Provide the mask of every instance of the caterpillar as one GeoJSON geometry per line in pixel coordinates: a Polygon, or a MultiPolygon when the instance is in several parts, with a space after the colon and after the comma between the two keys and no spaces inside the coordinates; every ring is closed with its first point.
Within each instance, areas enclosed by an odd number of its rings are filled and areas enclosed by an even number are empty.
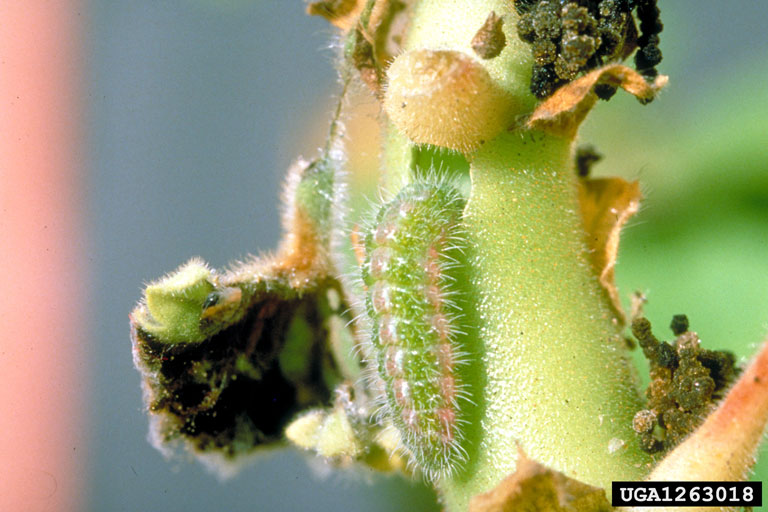
{"type": "Polygon", "coordinates": [[[381,414],[390,420],[400,432],[402,442],[416,464],[431,481],[449,475],[467,459],[461,425],[466,421],[464,411],[471,402],[460,372],[467,358],[456,339],[466,332],[460,306],[466,261],[462,216],[465,200],[449,183],[410,183],[392,200],[381,207],[376,220],[365,235],[365,259],[362,265],[362,276],[367,290],[366,309],[369,321],[373,366],[382,386],[381,414]]]}

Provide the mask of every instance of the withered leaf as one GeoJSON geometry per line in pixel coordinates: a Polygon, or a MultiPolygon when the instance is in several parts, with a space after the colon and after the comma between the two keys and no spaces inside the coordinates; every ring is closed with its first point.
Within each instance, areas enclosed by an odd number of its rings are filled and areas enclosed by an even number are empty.
{"type": "Polygon", "coordinates": [[[276,254],[251,259],[221,273],[210,269],[197,258],[147,287],[144,297],[131,314],[131,334],[135,364],[142,376],[145,403],[149,413],[151,439],[157,448],[168,454],[170,446],[179,444],[205,462],[215,462],[214,468],[227,475],[248,455],[282,442],[285,425],[303,409],[326,405],[340,380],[358,378],[360,360],[355,359],[348,307],[329,255],[331,235],[340,197],[336,173],[341,135],[338,120],[341,104],[340,100],[327,146],[318,158],[310,162],[301,161],[290,170],[284,195],[283,224],[286,232],[276,254]]]}
{"type": "Polygon", "coordinates": [[[483,59],[490,59],[494,58],[500,54],[506,44],[506,37],[502,29],[503,22],[503,18],[499,17],[494,11],[491,11],[483,25],[476,33],[471,42],[471,46],[475,53],[483,59]]]}
{"type": "Polygon", "coordinates": [[[297,413],[307,408],[325,405],[331,400],[334,386],[348,375],[339,363],[339,352],[349,353],[351,347],[336,347],[334,329],[345,328],[349,321],[344,312],[347,307],[340,298],[339,282],[326,278],[312,283],[309,287],[294,288],[291,284],[296,274],[286,273],[279,263],[267,259],[250,262],[247,274],[212,275],[210,279],[215,291],[208,296],[216,299],[199,307],[199,324],[203,333],[214,333],[196,342],[168,341],[148,330],[146,322],[152,315],[145,304],[140,304],[131,316],[131,333],[135,365],[141,374],[144,399],[150,418],[150,439],[158,450],[170,455],[173,447],[179,445],[225,476],[235,471],[245,457],[282,442],[284,428],[297,413]],[[257,261],[263,266],[255,270],[257,261]]]}
{"type": "Polygon", "coordinates": [[[587,234],[587,242],[591,252],[591,262],[602,286],[608,294],[618,318],[625,322],[624,315],[614,277],[614,269],[618,253],[621,230],[629,218],[638,212],[641,196],[638,181],[629,182],[617,177],[580,180],[579,196],[583,225],[587,234]]]}
{"type": "Polygon", "coordinates": [[[668,81],[668,76],[658,75],[653,83],[649,83],[636,71],[626,66],[619,64],[611,64],[595,70],[567,84],[560,88],[546,100],[540,103],[527,122],[528,129],[541,129],[561,136],[572,137],[583,120],[597,101],[597,97],[593,90],[596,84],[607,84],[622,88],[642,101],[648,101],[654,98],[660,89],[665,86],[668,81]]]}
{"type": "Polygon", "coordinates": [[[345,32],[352,28],[356,24],[361,13],[365,5],[365,0],[323,0],[310,3],[306,9],[307,14],[312,15],[322,16],[332,24],[345,32]]]}
{"type": "Polygon", "coordinates": [[[398,14],[404,10],[405,4],[399,0],[374,0],[369,1],[358,17],[357,21],[348,36],[346,58],[350,65],[359,72],[360,78],[377,97],[381,96],[386,69],[395,54],[400,51],[398,42],[404,27],[402,21],[398,22],[398,14]]]}
{"type": "Polygon", "coordinates": [[[605,512],[613,510],[603,490],[578,481],[528,458],[524,453],[520,452],[518,457],[517,470],[503,480],[491,491],[475,496],[470,500],[469,512],[605,512]]]}

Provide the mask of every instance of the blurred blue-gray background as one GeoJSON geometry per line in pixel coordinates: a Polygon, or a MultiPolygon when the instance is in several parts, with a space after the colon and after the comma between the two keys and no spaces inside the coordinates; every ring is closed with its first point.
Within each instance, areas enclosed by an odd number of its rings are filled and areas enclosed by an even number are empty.
{"type": "MultiPolygon", "coordinates": [[[[328,116],[336,86],[332,30],[323,19],[306,17],[302,0],[205,1],[201,0],[114,0],[90,3],[88,98],[89,198],[92,282],[91,460],[89,466],[88,511],[145,511],[432,510],[432,497],[399,479],[313,471],[301,455],[289,449],[270,453],[233,479],[222,483],[195,462],[166,461],[146,442],[147,420],[142,408],[138,374],[132,367],[127,317],[147,280],[157,278],[195,255],[218,267],[246,254],[274,248],[279,234],[278,199],[283,171],[300,153],[310,157],[322,141],[310,125],[328,116]]],[[[607,156],[596,168],[596,174],[617,174],[642,180],[647,199],[643,211],[626,231],[617,274],[623,294],[638,288],[649,293],[648,313],[662,335],[672,314],[685,312],[710,348],[729,347],[745,358],[768,331],[768,92],[768,44],[764,35],[768,9],[763,1],[663,0],[662,72],[671,76],[670,88],[654,103],[644,108],[626,95],[600,105],[581,136],[607,156]]]]}
{"type": "Polygon", "coordinates": [[[411,487],[399,478],[372,478],[335,474],[319,477],[297,452],[286,450],[270,453],[234,479],[221,483],[196,462],[167,461],[147,443],[147,416],[143,413],[138,373],[132,368],[127,315],[140,296],[143,282],[159,277],[195,254],[220,268],[235,258],[275,247],[279,234],[278,198],[284,171],[300,152],[312,157],[323,140],[301,140],[310,123],[328,117],[336,84],[332,31],[326,21],[306,16],[301,0],[266,0],[231,3],[195,1],[132,1],[92,2],[90,42],[91,74],[89,97],[90,190],[94,280],[93,326],[94,358],[92,409],[93,434],[89,509],[95,511],[156,511],[405,510],[428,505],[433,497],[403,492],[411,487]]]}

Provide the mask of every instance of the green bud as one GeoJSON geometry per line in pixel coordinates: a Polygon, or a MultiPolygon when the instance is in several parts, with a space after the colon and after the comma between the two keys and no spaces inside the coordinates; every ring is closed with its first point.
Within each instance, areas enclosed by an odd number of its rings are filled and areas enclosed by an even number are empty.
{"type": "Polygon", "coordinates": [[[171,344],[202,342],[207,336],[199,327],[206,299],[216,289],[210,280],[212,272],[200,259],[192,259],[172,273],[148,285],[145,292],[145,307],[137,309],[133,317],[140,327],[158,341],[171,344]]]}

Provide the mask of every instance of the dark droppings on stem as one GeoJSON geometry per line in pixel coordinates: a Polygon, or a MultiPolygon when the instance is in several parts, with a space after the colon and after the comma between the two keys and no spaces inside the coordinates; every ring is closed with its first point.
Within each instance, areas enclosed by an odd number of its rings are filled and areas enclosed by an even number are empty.
{"type": "Polygon", "coordinates": [[[677,337],[687,331],[689,327],[689,323],[688,319],[686,315],[674,315],[672,320],[670,324],[670,328],[677,337]]]}
{"type": "MultiPolygon", "coordinates": [[[[636,68],[647,80],[652,81],[658,74],[656,67],[662,60],[658,35],[663,29],[656,0],[515,0],[514,6],[520,16],[517,26],[518,37],[531,45],[534,58],[531,86],[531,92],[538,98],[546,98],[563,85],[583,74],[600,66],[625,59],[636,49],[635,62],[636,68]]],[[[609,100],[616,91],[616,87],[608,84],[598,84],[595,88],[596,95],[603,100],[609,100]]]]}
{"type": "Polygon", "coordinates": [[[650,364],[650,383],[646,392],[647,402],[646,407],[635,415],[633,426],[638,435],[641,448],[650,453],[671,450],[700,425],[739,373],[733,353],[725,351],[713,351],[701,348],[699,339],[696,333],[688,330],[689,323],[686,315],[675,315],[670,326],[677,337],[672,343],[660,342],[653,334],[650,322],[644,317],[636,318],[632,323],[632,331],[650,364]]]}
{"type": "Polygon", "coordinates": [[[586,145],[582,145],[577,148],[575,156],[575,165],[578,176],[582,178],[588,177],[594,164],[602,159],[603,155],[596,150],[594,146],[587,144],[586,145]]]}

